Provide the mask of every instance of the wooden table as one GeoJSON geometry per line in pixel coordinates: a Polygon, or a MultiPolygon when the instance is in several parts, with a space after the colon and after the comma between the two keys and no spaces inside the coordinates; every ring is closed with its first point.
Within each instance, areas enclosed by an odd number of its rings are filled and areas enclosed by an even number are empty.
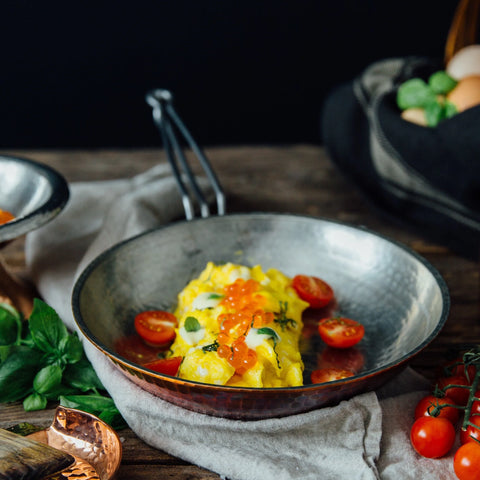
{"type": "MultiPolygon", "coordinates": [[[[451,313],[443,330],[433,343],[412,361],[412,366],[428,377],[433,378],[437,367],[444,359],[447,351],[458,344],[480,342],[479,264],[454,254],[445,248],[427,241],[414,233],[400,228],[374,213],[363,198],[337,171],[322,148],[310,144],[276,147],[263,146],[219,147],[205,149],[227,193],[227,208],[229,212],[263,211],[296,213],[324,217],[363,226],[404,243],[423,256],[437,268],[447,283],[451,293],[451,313]]],[[[26,157],[50,165],[62,173],[69,182],[119,178],[133,175],[166,160],[163,150],[96,150],[92,151],[15,151],[3,153],[26,157]]],[[[119,433],[123,440],[123,459],[118,478],[122,480],[151,480],[159,478],[184,479],[215,479],[219,476],[147,446],[131,430],[124,430],[119,433]]],[[[20,403],[0,405],[0,427],[6,427],[25,421],[44,426],[50,425],[53,416],[53,408],[38,412],[25,413],[20,403]]],[[[22,276],[26,275],[24,264],[24,238],[19,238],[5,248],[2,254],[11,271],[22,276]]]]}

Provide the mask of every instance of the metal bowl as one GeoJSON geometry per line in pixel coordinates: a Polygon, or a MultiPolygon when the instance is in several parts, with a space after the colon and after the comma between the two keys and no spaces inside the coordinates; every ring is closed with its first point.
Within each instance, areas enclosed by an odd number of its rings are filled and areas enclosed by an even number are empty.
{"type": "Polygon", "coordinates": [[[34,433],[28,436],[30,438],[72,455],[76,461],[69,467],[58,474],[48,478],[52,480],[110,480],[114,478],[120,466],[122,455],[122,444],[118,435],[110,426],[92,414],[79,410],[60,406],[56,408],[52,424],[46,429],[34,433]]]}
{"type": "Polygon", "coordinates": [[[68,186],[64,178],[50,167],[28,159],[6,156],[0,156],[0,177],[1,181],[0,196],[0,209],[10,211],[16,218],[12,221],[0,226],[0,244],[12,240],[37,228],[51,220],[62,210],[69,198],[69,191],[68,186]]]}
{"type": "MultiPolygon", "coordinates": [[[[303,412],[334,403],[359,393],[379,387],[433,340],[446,321],[450,303],[447,287],[438,272],[422,258],[405,247],[366,230],[331,221],[301,216],[257,213],[233,215],[183,222],[148,232],[113,247],[94,260],[81,275],[75,285],[72,298],[73,311],[77,324],[87,339],[101,351],[133,382],[163,399],[188,409],[216,416],[243,419],[254,419],[283,416],[303,412]],[[133,317],[137,312],[151,308],[167,308],[175,305],[177,293],[206,266],[207,261],[221,263],[229,261],[252,266],[258,264],[265,268],[276,268],[291,276],[301,273],[319,276],[331,284],[336,294],[336,311],[364,323],[366,334],[358,348],[365,360],[363,369],[353,377],[333,382],[299,387],[260,389],[203,384],[155,373],[120,356],[115,350],[115,340],[133,333],[133,317]]],[[[314,336],[304,340],[307,370],[314,368],[317,357],[324,347],[314,336]]]]}

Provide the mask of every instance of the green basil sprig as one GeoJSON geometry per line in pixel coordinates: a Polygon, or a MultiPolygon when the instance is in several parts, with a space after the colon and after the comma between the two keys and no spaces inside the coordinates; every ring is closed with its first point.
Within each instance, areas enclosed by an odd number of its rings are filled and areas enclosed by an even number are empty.
{"type": "Polygon", "coordinates": [[[39,299],[35,299],[33,310],[28,320],[23,319],[20,313],[8,304],[0,303],[0,403],[23,400],[23,406],[26,411],[45,409],[49,401],[61,401],[64,406],[72,406],[71,397],[75,398],[75,408],[79,408],[114,422],[115,429],[126,425],[111,398],[100,393],[105,390],[83,350],[82,345],[76,333],[69,333],[67,329],[54,309],[39,299]]]}
{"type": "Polygon", "coordinates": [[[457,107],[445,97],[458,83],[444,71],[437,71],[430,76],[427,82],[420,78],[413,78],[405,81],[398,87],[396,100],[398,107],[402,110],[413,108],[421,108],[425,110],[425,118],[428,126],[435,127],[440,121],[453,117],[457,112],[457,107]]]}

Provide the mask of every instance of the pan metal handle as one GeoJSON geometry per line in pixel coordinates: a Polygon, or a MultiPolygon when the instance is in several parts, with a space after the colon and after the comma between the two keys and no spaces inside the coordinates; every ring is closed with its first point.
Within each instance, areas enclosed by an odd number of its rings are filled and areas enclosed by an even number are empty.
{"type": "Polygon", "coordinates": [[[215,195],[218,215],[224,215],[226,211],[225,195],[216,175],[211,166],[209,161],[188,130],[173,107],[173,97],[170,91],[162,89],[155,89],[148,92],[145,97],[146,101],[152,108],[153,120],[160,132],[165,150],[180,191],[187,221],[195,218],[195,208],[192,198],[196,199],[199,205],[201,218],[210,216],[210,208],[203,192],[198,183],[180,143],[176,135],[179,132],[198,159],[213,189],[215,195]],[[184,177],[188,182],[188,188],[185,182],[184,177]]]}

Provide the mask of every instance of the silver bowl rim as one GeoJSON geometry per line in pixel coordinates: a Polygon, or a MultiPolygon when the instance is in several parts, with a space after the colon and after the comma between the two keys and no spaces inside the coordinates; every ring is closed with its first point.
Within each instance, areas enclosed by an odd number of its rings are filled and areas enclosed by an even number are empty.
{"type": "Polygon", "coordinates": [[[53,219],[64,207],[68,201],[70,196],[70,192],[68,184],[66,180],[61,174],[51,167],[42,163],[27,158],[7,155],[0,155],[0,163],[4,160],[13,161],[25,165],[29,168],[45,178],[52,188],[52,193],[48,199],[38,207],[29,213],[4,224],[0,225],[0,244],[5,241],[12,240],[30,231],[39,227],[53,219]]]}
{"type": "Polygon", "coordinates": [[[94,258],[83,270],[75,282],[71,297],[71,303],[74,320],[80,330],[91,344],[106,356],[117,359],[120,363],[127,365],[136,370],[145,371],[148,375],[161,379],[174,380],[200,388],[214,389],[219,392],[232,392],[241,390],[245,392],[286,391],[290,392],[295,390],[299,392],[351,383],[370,377],[375,377],[387,372],[395,370],[404,365],[429,345],[438,335],[447,321],[450,308],[450,295],[446,282],[435,267],[422,256],[404,244],[385,235],[376,232],[364,226],[356,226],[350,223],[322,217],[291,213],[263,212],[253,212],[251,213],[234,213],[225,215],[221,217],[214,216],[205,218],[196,218],[192,220],[181,220],[150,229],[113,245],[94,258]],[[313,221],[318,221],[338,225],[374,236],[402,250],[419,262],[430,272],[439,287],[442,299],[442,311],[435,328],[427,338],[415,348],[401,357],[380,367],[362,371],[351,377],[322,384],[308,384],[300,386],[259,388],[234,386],[216,385],[184,379],[156,372],[123,358],[93,335],[83,319],[79,306],[82,288],[93,270],[107,257],[113,252],[141,237],[163,230],[183,225],[209,221],[217,218],[234,217],[261,217],[263,216],[288,217],[313,221]]]}

